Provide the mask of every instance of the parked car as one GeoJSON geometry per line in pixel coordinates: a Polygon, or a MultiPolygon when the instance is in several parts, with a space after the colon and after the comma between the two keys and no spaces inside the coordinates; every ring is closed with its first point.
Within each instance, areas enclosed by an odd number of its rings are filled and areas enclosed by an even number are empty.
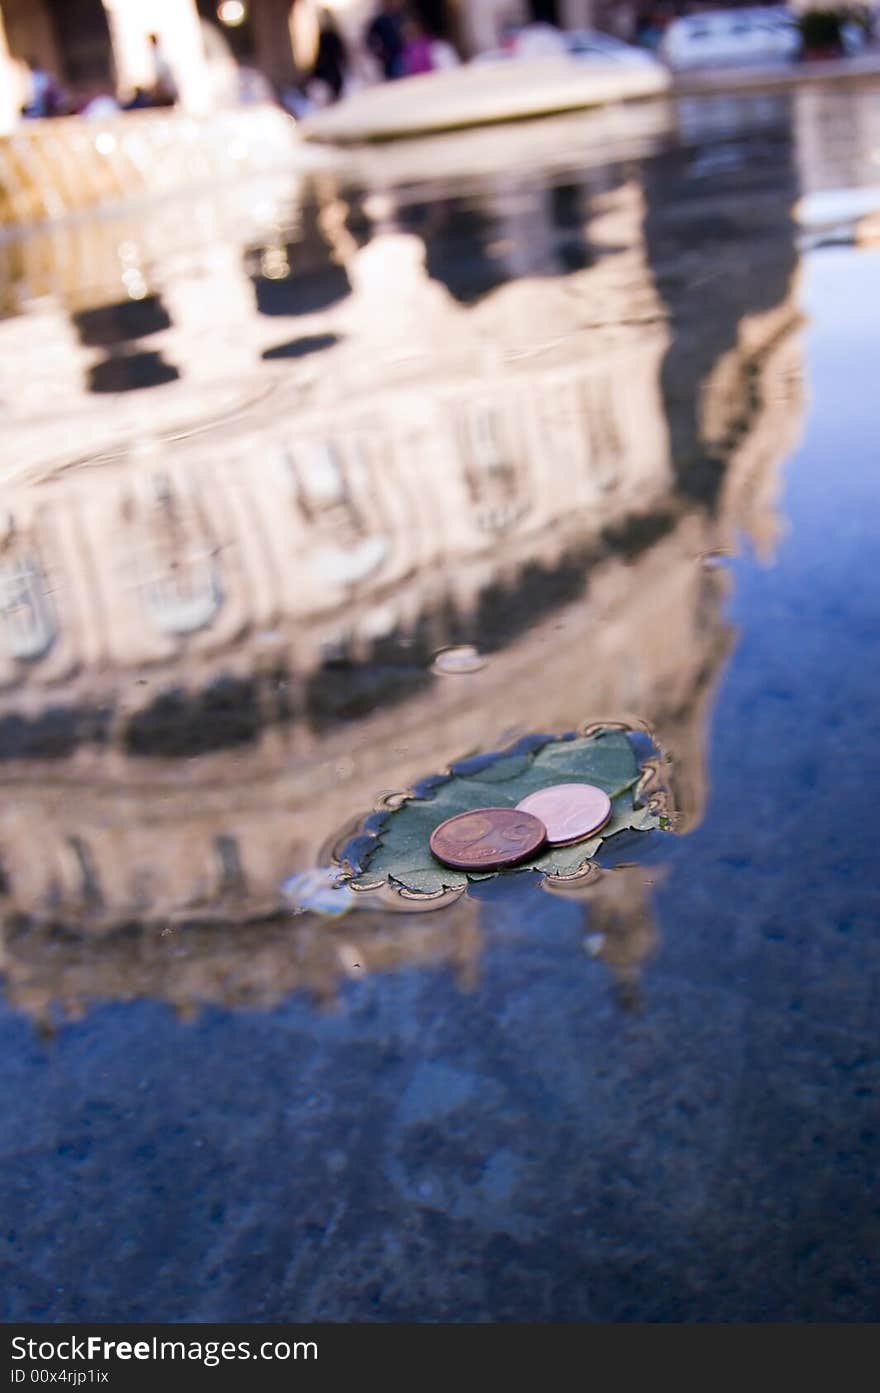
{"type": "Polygon", "coordinates": [[[658,59],[646,50],[627,43],[609,34],[589,29],[562,31],[550,25],[537,23],[524,26],[511,33],[504,47],[482,52],[471,59],[472,63],[481,64],[508,60],[555,56],[576,58],[579,62],[639,68],[657,68],[658,59]]]}
{"type": "Polygon", "coordinates": [[[710,11],[678,18],[669,24],[660,42],[660,56],[674,69],[788,62],[796,58],[802,49],[802,37],[796,18],[784,7],[756,7],[730,10],[710,11]]]}
{"type": "Polygon", "coordinates": [[[596,60],[637,67],[651,67],[657,64],[657,58],[644,48],[627,43],[612,35],[592,29],[567,31],[563,36],[566,50],[571,56],[584,61],[596,60]]]}
{"type": "Polygon", "coordinates": [[[496,48],[482,51],[472,57],[469,63],[479,65],[510,60],[516,58],[558,56],[564,55],[565,49],[562,32],[554,26],[542,22],[520,26],[508,26],[504,33],[502,45],[496,48]]]}

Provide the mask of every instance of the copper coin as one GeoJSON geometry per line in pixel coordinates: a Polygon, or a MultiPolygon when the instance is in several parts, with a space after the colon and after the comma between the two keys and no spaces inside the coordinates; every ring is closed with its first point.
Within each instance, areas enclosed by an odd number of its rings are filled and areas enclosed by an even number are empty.
{"type": "Polygon", "coordinates": [[[494,869],[513,864],[526,858],[539,849],[546,841],[546,828],[537,817],[513,808],[477,808],[450,818],[434,829],[430,837],[430,848],[437,859],[450,866],[466,870],[494,869]]]}
{"type": "Polygon", "coordinates": [[[550,844],[561,844],[581,840],[597,832],[609,821],[612,811],[610,798],[602,789],[586,783],[562,783],[544,788],[527,796],[517,804],[518,810],[532,814],[543,822],[547,830],[547,839],[550,844]]]}

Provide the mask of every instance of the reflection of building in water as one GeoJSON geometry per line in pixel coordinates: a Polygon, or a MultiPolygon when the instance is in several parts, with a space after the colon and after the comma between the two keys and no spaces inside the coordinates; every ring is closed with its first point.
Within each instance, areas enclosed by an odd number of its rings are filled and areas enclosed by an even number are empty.
{"type": "Polygon", "coordinates": [[[585,949],[593,957],[598,958],[612,975],[620,1004],[627,1009],[638,1009],[641,1003],[641,982],[645,965],[658,949],[658,933],[652,901],[651,887],[664,879],[664,867],[647,867],[635,864],[621,864],[611,869],[604,870],[582,887],[553,892],[581,905],[585,912],[585,949]]]}
{"type": "Polygon", "coordinates": [[[278,325],[253,314],[253,286],[242,268],[241,243],[272,236],[295,205],[297,181],[274,175],[215,190],[210,197],[173,198],[151,207],[148,219],[135,212],[46,226],[23,237],[0,242],[0,387],[7,443],[3,466],[4,481],[64,472],[76,461],[118,449],[118,442],[190,430],[206,418],[232,414],[262,395],[271,384],[258,379],[253,368],[278,340],[278,325]],[[162,393],[151,389],[158,383],[169,384],[162,393]]]}
{"type": "Polygon", "coordinates": [[[290,171],[303,162],[292,120],[277,106],[257,104],[197,118],[160,110],[122,113],[94,119],[73,116],[26,122],[7,137],[0,135],[0,227],[28,232],[46,222],[100,207],[102,211],[147,198],[177,196],[190,200],[195,191],[212,193],[220,185],[281,170],[290,171]]]}
{"type": "MultiPolygon", "coordinates": [[[[632,180],[583,200],[590,252],[580,270],[515,278],[467,307],[426,274],[421,239],[389,230],[356,252],[339,241],[351,295],[295,319],[299,336],[323,337],[319,352],[253,368],[229,417],[175,425],[172,406],[156,409],[166,428],[120,445],[112,434],[75,468],[51,465],[57,448],[29,451],[44,462],[7,488],[0,581],[0,754],[17,796],[0,811],[0,843],[9,922],[61,923],[107,934],[108,984],[130,973],[129,990],[171,992],[141,930],[126,948],[124,924],[213,919],[236,926],[277,912],[281,880],[320,857],[326,840],[384,789],[402,788],[468,750],[492,748],[514,731],[568,729],[588,718],[644,718],[674,758],[683,828],[699,820],[704,796],[703,737],[709,699],[732,636],[722,612],[726,575],[700,559],[733,543],[740,530],[771,538],[776,468],[792,429],[793,305],[785,282],[773,307],[758,281],[726,341],[687,359],[699,367],[701,440],[733,416],[711,509],[681,505],[660,376],[672,350],[667,319],[679,291],[660,298],[646,255],[643,194],[632,180]],[[429,672],[437,646],[474,641],[490,654],[482,671],[454,679],[429,672]]],[[[61,954],[37,993],[80,998],[61,954]]],[[[32,941],[20,934],[7,942],[10,981],[35,982],[40,964],[15,977],[32,941]]],[[[223,971],[192,968],[192,998],[224,996],[223,971]]],[[[189,364],[178,340],[183,382],[155,389],[161,404],[183,391],[189,364]]],[[[279,954],[289,954],[294,929],[272,930],[279,954]]],[[[162,293],[173,304],[173,276],[162,293]]]]}
{"type": "MultiPolygon", "coordinates": [[[[150,88],[156,79],[156,63],[148,36],[155,32],[187,109],[201,111],[230,90],[228,69],[233,59],[267,76],[281,90],[312,70],[322,6],[315,0],[247,0],[243,5],[225,7],[214,0],[56,0],[4,0],[0,9],[0,72],[0,104],[6,95],[3,129],[11,127],[27,96],[22,60],[34,60],[79,94],[115,90],[125,99],[138,87],[150,88]]],[[[596,0],[413,0],[409,7],[434,35],[452,41],[464,55],[498,47],[506,26],[538,20],[571,29],[589,26],[595,13],[613,29],[620,3],[607,16],[596,0]]],[[[377,8],[373,0],[332,0],[332,14],[349,43],[355,67],[361,77],[376,76],[363,51],[362,34],[377,8]]]]}
{"type": "Polygon", "coordinates": [[[7,994],[15,1005],[49,1026],[60,1014],[73,1018],[93,1000],[130,999],[134,994],[166,1001],[185,1015],[209,1001],[223,1001],[226,1005],[263,1009],[276,1005],[295,990],[304,989],[326,1004],[332,1004],[343,981],[414,966],[451,969],[463,991],[475,985],[481,949],[477,902],[467,897],[432,914],[394,913],[369,908],[338,921],[319,920],[311,916],[223,927],[189,925],[183,930],[167,924],[162,932],[130,926],[98,939],[61,933],[55,928],[6,922],[3,963],[7,994]]]}
{"type": "MultiPolygon", "coordinates": [[[[399,902],[391,913],[389,897],[380,908],[370,898],[343,919],[328,920],[309,915],[230,925],[166,924],[162,930],[132,923],[95,938],[7,917],[3,930],[3,964],[7,994],[13,1003],[47,1026],[82,1014],[90,1001],[146,997],[166,1001],[184,1016],[215,1000],[234,1007],[271,1008],[295,990],[305,990],[322,1003],[333,1005],[343,981],[412,967],[452,969],[461,990],[472,990],[478,981],[483,947],[483,906],[466,894],[436,911],[409,914],[399,902]]],[[[633,1010],[640,1006],[642,971],[658,946],[650,887],[662,878],[662,870],[623,866],[602,872],[584,888],[564,895],[584,908],[585,950],[610,972],[621,1006],[633,1010]]]]}
{"type": "MultiPolygon", "coordinates": [[[[792,208],[798,193],[788,108],[774,100],[760,106],[729,148],[684,144],[647,163],[644,174],[646,250],[657,287],[670,309],[671,344],[662,367],[661,383],[678,486],[687,495],[713,507],[720,489],[731,486],[729,463],[756,415],[753,387],[763,358],[787,334],[792,322],[791,284],[795,266],[792,208]]],[[[682,103],[694,109],[688,118],[698,136],[701,103],[682,103]]],[[[772,391],[798,394],[799,385],[779,383],[772,391]]],[[[768,446],[778,459],[783,450],[771,441],[768,446]]]]}

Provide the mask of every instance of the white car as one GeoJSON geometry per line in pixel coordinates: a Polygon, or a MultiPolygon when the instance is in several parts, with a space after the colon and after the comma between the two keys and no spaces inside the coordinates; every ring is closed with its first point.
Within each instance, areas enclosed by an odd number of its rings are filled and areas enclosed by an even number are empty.
{"type": "Polygon", "coordinates": [[[569,31],[561,31],[553,26],[538,23],[522,27],[514,34],[506,47],[482,52],[470,60],[473,65],[520,59],[551,56],[570,57],[580,62],[619,65],[648,69],[660,66],[656,57],[645,49],[634,46],[601,31],[585,29],[569,31]]]}
{"type": "Polygon", "coordinates": [[[756,7],[731,10],[711,11],[682,17],[672,21],[664,32],[659,49],[662,58],[675,70],[716,66],[783,63],[795,59],[801,51],[802,37],[795,17],[783,7],[756,7]]]}
{"type": "Polygon", "coordinates": [[[644,48],[637,47],[609,34],[597,30],[583,29],[564,32],[565,48],[569,55],[583,61],[601,61],[637,67],[649,67],[658,65],[656,57],[644,48]]]}

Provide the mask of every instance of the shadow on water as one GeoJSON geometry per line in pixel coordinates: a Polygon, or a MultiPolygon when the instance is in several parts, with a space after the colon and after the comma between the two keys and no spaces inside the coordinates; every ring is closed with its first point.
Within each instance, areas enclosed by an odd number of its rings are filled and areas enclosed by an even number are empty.
{"type": "MultiPolygon", "coordinates": [[[[27,1141],[45,1203],[14,1169],[0,1192],[18,1272],[8,1290],[12,1318],[207,1320],[760,1320],[872,1318],[880,1292],[865,1264],[876,1226],[867,1183],[877,1158],[868,1110],[880,1081],[866,1034],[873,1007],[861,843],[794,819],[822,785],[824,648],[857,693],[860,672],[845,644],[865,618],[802,511],[798,548],[787,543],[781,470],[828,427],[804,409],[800,252],[792,208],[811,180],[821,106],[803,95],[679,104],[669,131],[597,158],[561,122],[551,174],[517,158],[436,184],[400,150],[376,152],[240,204],[199,233],[170,207],[3,244],[7,471],[0,539],[0,871],[7,1126],[27,1141]],[[678,836],[619,834],[583,883],[550,886],[523,872],[481,884],[426,913],[386,890],[331,917],[291,901],[290,883],[327,865],[338,835],[438,771],[540,732],[556,736],[594,721],[623,721],[653,732],[674,795],[678,836]],[[78,1217],[99,1195],[111,1240],[87,1232],[78,1217]],[[839,871],[820,874],[822,838],[839,871]]],[[[840,549],[863,514],[827,491],[811,508],[835,515],[840,549]]],[[[861,786],[835,765],[853,808],[861,786]]]]}

